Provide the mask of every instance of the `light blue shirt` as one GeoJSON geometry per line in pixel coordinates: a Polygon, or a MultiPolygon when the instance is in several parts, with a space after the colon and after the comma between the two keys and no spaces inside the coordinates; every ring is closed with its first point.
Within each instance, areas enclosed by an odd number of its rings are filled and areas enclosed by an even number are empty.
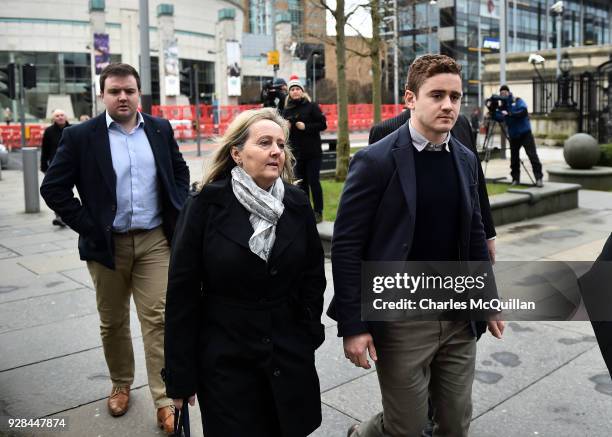
{"type": "Polygon", "coordinates": [[[116,176],[116,190],[117,208],[112,230],[119,233],[137,229],[152,229],[160,225],[162,221],[156,166],[152,150],[144,129],[144,119],[139,111],[137,126],[128,133],[106,113],[106,116],[113,168],[116,176]]]}

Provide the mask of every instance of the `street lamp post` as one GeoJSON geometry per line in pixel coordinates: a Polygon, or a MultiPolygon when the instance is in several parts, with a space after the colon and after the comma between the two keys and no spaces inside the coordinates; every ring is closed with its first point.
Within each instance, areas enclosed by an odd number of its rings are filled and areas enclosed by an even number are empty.
{"type": "Polygon", "coordinates": [[[427,43],[428,53],[432,54],[432,28],[431,21],[433,17],[430,10],[433,6],[437,5],[437,0],[430,0],[428,4],[426,9],[427,13],[428,35],[428,41],[427,43]]]}
{"type": "Polygon", "coordinates": [[[316,60],[320,55],[316,53],[313,52],[312,57],[312,79],[313,99],[312,97],[313,102],[316,102],[316,78],[315,74],[316,70],[316,60]]]}
{"type": "Polygon", "coordinates": [[[561,71],[560,67],[561,59],[562,32],[563,15],[564,9],[564,5],[563,1],[559,1],[552,5],[550,9],[553,14],[556,15],[556,58],[557,64],[556,75],[558,79],[561,75],[561,71]]]}

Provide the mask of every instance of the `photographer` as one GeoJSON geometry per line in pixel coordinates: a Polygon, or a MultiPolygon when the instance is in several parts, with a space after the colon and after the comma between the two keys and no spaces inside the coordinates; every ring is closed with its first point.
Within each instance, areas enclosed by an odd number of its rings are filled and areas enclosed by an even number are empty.
{"type": "Polygon", "coordinates": [[[297,179],[301,179],[300,186],[310,199],[309,193],[311,190],[314,206],[314,212],[317,223],[322,222],[323,202],[323,197],[320,179],[320,172],[322,156],[321,139],[320,132],[327,128],[326,119],[318,104],[311,101],[298,77],[294,75],[289,80],[289,94],[282,116],[290,122],[290,132],[289,141],[296,160],[294,173],[297,179]]]}
{"type": "Polygon", "coordinates": [[[531,129],[528,113],[527,105],[521,98],[513,96],[507,85],[500,86],[500,96],[494,96],[489,100],[497,101],[493,116],[497,121],[506,123],[507,129],[507,133],[509,138],[511,151],[511,169],[512,185],[518,185],[520,182],[520,150],[521,146],[525,148],[526,153],[531,163],[535,178],[537,187],[543,187],[543,179],[542,166],[538,157],[534,138],[531,129]]]}
{"type": "Polygon", "coordinates": [[[287,97],[287,84],[283,78],[276,78],[272,81],[267,81],[264,86],[261,92],[261,100],[264,107],[275,107],[282,115],[287,97]]]}

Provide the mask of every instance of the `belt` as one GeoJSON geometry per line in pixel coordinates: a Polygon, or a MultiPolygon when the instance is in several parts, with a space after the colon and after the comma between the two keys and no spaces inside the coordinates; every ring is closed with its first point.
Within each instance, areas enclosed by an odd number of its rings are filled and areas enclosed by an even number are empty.
{"type": "Polygon", "coordinates": [[[115,235],[122,236],[130,236],[139,234],[149,232],[157,228],[152,228],[154,229],[131,229],[127,231],[123,232],[113,231],[114,236],[115,235]]]}

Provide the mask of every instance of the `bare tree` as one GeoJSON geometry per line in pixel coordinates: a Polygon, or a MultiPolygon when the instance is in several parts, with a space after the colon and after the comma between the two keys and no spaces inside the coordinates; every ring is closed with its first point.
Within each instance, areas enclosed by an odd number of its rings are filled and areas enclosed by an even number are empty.
{"type": "Polygon", "coordinates": [[[330,12],[335,20],[335,26],[336,32],[335,41],[337,80],[338,135],[337,144],[337,157],[335,179],[338,181],[344,181],[347,175],[350,156],[350,146],[348,130],[348,103],[346,73],[346,57],[345,26],[350,16],[358,10],[357,6],[347,13],[345,13],[345,0],[337,0],[335,8],[329,5],[328,0],[312,0],[316,5],[330,12]]]}

